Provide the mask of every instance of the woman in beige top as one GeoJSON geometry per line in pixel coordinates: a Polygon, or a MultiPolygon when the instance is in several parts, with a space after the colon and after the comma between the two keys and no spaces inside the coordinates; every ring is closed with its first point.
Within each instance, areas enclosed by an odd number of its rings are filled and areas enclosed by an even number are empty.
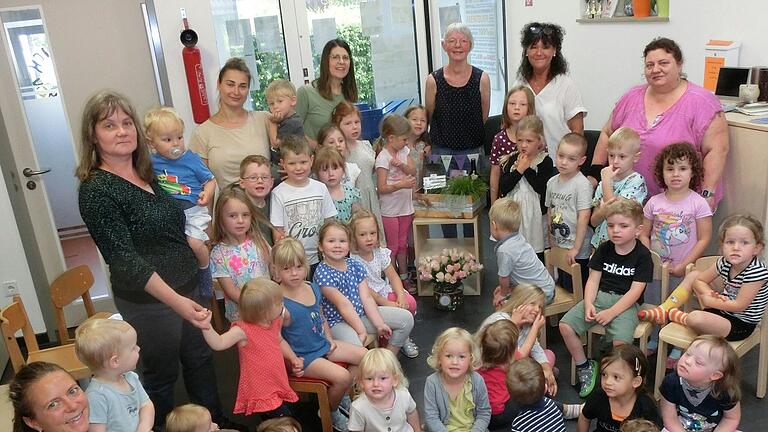
{"type": "Polygon", "coordinates": [[[190,142],[190,149],[199,155],[209,167],[221,188],[239,180],[239,163],[248,155],[257,154],[269,158],[269,143],[267,129],[267,113],[262,111],[248,111],[242,107],[247,100],[251,81],[251,72],[243,60],[239,58],[231,58],[223,66],[218,76],[217,86],[219,94],[219,110],[208,120],[196,128],[190,142]]]}

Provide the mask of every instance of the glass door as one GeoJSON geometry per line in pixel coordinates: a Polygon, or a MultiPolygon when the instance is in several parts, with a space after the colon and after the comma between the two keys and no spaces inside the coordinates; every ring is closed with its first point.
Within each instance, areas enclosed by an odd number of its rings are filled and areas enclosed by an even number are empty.
{"type": "Polygon", "coordinates": [[[431,7],[430,11],[432,36],[431,44],[433,55],[434,69],[438,69],[448,62],[447,57],[441,45],[441,41],[445,30],[452,22],[465,22],[472,32],[474,40],[474,45],[469,57],[469,63],[485,71],[489,76],[491,84],[491,94],[490,115],[501,114],[503,102],[507,87],[506,52],[506,33],[504,19],[504,2],[500,0],[439,0],[430,2],[431,7]]]}

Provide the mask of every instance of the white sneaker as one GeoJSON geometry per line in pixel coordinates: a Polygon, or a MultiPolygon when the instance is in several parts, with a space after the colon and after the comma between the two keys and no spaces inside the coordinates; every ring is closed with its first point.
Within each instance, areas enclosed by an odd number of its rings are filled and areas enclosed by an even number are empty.
{"type": "Polygon", "coordinates": [[[402,347],[401,350],[406,357],[411,358],[415,358],[419,356],[419,349],[417,345],[409,338],[406,342],[402,347]]]}

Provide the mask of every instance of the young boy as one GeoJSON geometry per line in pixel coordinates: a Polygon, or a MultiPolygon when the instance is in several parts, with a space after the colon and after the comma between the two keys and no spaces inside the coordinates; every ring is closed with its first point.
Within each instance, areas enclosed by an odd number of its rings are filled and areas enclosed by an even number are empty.
{"type": "Polygon", "coordinates": [[[618,196],[637,201],[642,205],[647,195],[647,189],[644,177],[633,169],[639,158],[640,137],[633,129],[626,127],[620,127],[610,137],[607,144],[608,160],[609,164],[601,170],[601,180],[597,186],[592,203],[593,207],[590,223],[596,228],[591,240],[591,244],[595,249],[602,243],[608,239],[604,211],[604,206],[618,196]]]}
{"type": "Polygon", "coordinates": [[[272,167],[274,171],[273,175],[277,174],[277,167],[279,166],[280,154],[280,145],[285,138],[291,135],[304,136],[303,123],[302,119],[295,111],[297,99],[295,86],[289,81],[283,79],[279,79],[271,82],[265,90],[265,94],[270,114],[268,124],[268,133],[271,146],[271,157],[272,167]]]}
{"type": "Polygon", "coordinates": [[[189,403],[184,405],[178,406],[171,411],[166,417],[165,432],[209,432],[213,431],[230,432],[236,432],[231,429],[219,429],[218,425],[212,422],[210,412],[205,408],[199,405],[189,403]]]}
{"type": "Polygon", "coordinates": [[[310,280],[319,261],[318,250],[319,229],[325,221],[335,217],[337,213],[334,202],[325,185],[309,177],[313,160],[309,144],[304,137],[296,136],[288,136],[280,146],[281,162],[287,176],[286,180],[273,189],[271,199],[270,221],[274,225],[280,239],[286,235],[294,237],[304,246],[310,268],[308,279],[310,280]]]}
{"type": "Polygon", "coordinates": [[[109,319],[88,319],[76,331],[75,349],[78,357],[94,374],[86,391],[90,406],[89,423],[89,431],[123,431],[128,432],[152,430],[155,414],[154,406],[139,380],[138,375],[134,372],[139,358],[139,350],[136,331],[126,321],[109,319]]]}
{"type": "Polygon", "coordinates": [[[589,277],[585,286],[584,299],[571,309],[560,321],[559,327],[565,343],[576,364],[581,397],[587,397],[594,389],[598,368],[597,362],[586,358],[580,338],[590,327],[599,324],[605,327],[608,339],[613,341],[614,346],[633,342],[634,331],[639,322],[636,315],[639,305],[643,303],[643,293],[647,283],[651,281],[653,276],[653,265],[650,252],[637,238],[642,230],[643,214],[642,206],[635,201],[619,198],[605,206],[605,211],[609,240],[600,245],[589,262],[589,277]]]}
{"type": "Polygon", "coordinates": [[[497,199],[489,211],[490,227],[491,234],[498,242],[495,248],[498,266],[499,286],[495,289],[493,300],[494,306],[499,306],[512,291],[517,284],[526,283],[539,287],[544,291],[548,304],[554,299],[555,287],[554,281],[544,265],[538,258],[533,248],[519,232],[521,217],[519,204],[509,197],[497,199]]]}
{"type": "MultiPolygon", "coordinates": [[[[266,157],[259,155],[249,155],[242,160],[240,164],[240,176],[239,185],[244,190],[255,206],[265,217],[266,219],[270,219],[270,200],[268,199],[273,186],[274,181],[270,167],[270,162],[266,157]]],[[[262,233],[269,244],[274,246],[274,237],[271,227],[260,225],[262,233]]]]}
{"type": "Polygon", "coordinates": [[[562,412],[551,399],[545,396],[545,379],[541,365],[531,358],[527,357],[514,361],[509,367],[506,383],[511,399],[520,404],[520,411],[514,419],[511,428],[512,432],[566,432],[565,425],[562,412]]]}
{"type": "MultiPolygon", "coordinates": [[[[559,247],[568,250],[567,254],[569,263],[577,263],[581,265],[582,281],[586,280],[588,276],[588,259],[591,252],[591,246],[587,239],[591,238],[589,223],[593,190],[589,182],[579,169],[586,159],[587,143],[582,135],[575,133],[567,133],[560,141],[557,148],[556,165],[559,174],[551,178],[547,183],[545,204],[548,209],[548,218],[550,225],[550,245],[559,247]]],[[[561,272],[560,285],[567,289],[572,291],[572,282],[569,274],[561,272]]]]}
{"type": "Polygon", "coordinates": [[[195,254],[200,268],[199,277],[201,294],[209,298],[213,295],[212,277],[209,265],[209,252],[205,243],[209,238],[206,231],[211,218],[207,207],[214,194],[216,183],[212,173],[198,155],[185,149],[184,140],[184,122],[174,109],[166,107],[161,107],[148,111],[144,118],[144,133],[154,151],[152,158],[153,169],[159,184],[168,194],[179,200],[186,216],[185,231],[189,245],[195,254]]]}

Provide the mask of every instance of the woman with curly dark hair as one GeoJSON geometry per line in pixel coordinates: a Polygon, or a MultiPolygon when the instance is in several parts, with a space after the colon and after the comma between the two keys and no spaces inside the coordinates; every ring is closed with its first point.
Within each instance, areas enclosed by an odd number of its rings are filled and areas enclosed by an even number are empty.
{"type": "Polygon", "coordinates": [[[532,22],[524,26],[521,32],[522,59],[518,71],[518,76],[522,84],[531,88],[535,95],[536,113],[544,123],[544,133],[548,153],[554,156],[559,141],[566,133],[573,132],[583,134],[585,117],[587,112],[575,83],[568,74],[568,64],[562,52],[562,45],[564,30],[557,24],[532,22]]]}

